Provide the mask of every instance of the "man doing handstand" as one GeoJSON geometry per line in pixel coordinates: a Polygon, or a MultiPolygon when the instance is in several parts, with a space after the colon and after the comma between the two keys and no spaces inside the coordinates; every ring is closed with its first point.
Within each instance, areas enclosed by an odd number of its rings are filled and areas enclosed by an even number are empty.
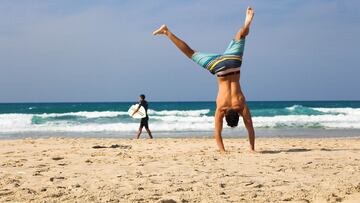
{"type": "Polygon", "coordinates": [[[166,25],[162,25],[159,29],[153,32],[154,35],[165,35],[189,58],[208,70],[213,74],[217,75],[218,81],[218,95],[216,101],[215,124],[215,139],[220,151],[224,152],[225,150],[221,134],[223,126],[223,121],[224,115],[229,127],[236,127],[238,124],[240,114],[243,118],[243,121],[247,130],[250,144],[250,148],[253,152],[255,149],[255,135],[251,115],[244,96],[241,90],[240,83],[240,67],[242,63],[242,59],[245,43],[245,38],[248,34],[250,25],[254,15],[254,10],[249,6],[246,11],[246,18],[243,26],[237,33],[234,39],[230,43],[224,54],[211,54],[194,51],[184,42],[178,38],[170,31],[166,25]]]}

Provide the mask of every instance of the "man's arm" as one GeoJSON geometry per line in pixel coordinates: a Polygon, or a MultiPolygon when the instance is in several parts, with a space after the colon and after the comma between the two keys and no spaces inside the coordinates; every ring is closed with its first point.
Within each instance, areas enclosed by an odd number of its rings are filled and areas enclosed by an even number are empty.
{"type": "Polygon", "coordinates": [[[223,122],[224,112],[223,112],[218,109],[217,109],[215,113],[215,136],[216,142],[219,148],[220,152],[224,152],[225,150],[221,134],[222,132],[223,126],[223,122]]]}
{"type": "Polygon", "coordinates": [[[250,147],[252,151],[255,151],[255,134],[252,121],[251,114],[246,104],[245,103],[244,107],[241,112],[240,112],[243,118],[243,122],[244,122],[246,129],[247,127],[249,141],[250,143],[250,147]]]}
{"type": "Polygon", "coordinates": [[[141,106],[141,104],[139,104],[138,108],[133,112],[132,116],[134,116],[134,114],[136,114],[139,110],[141,106]]]}

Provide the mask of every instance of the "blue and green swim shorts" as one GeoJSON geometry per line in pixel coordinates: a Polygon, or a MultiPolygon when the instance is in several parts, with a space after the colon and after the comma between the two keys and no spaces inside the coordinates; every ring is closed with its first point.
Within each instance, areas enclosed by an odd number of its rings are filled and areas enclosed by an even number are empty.
{"type": "Polygon", "coordinates": [[[241,65],[242,61],[242,58],[244,50],[245,42],[245,38],[240,38],[242,39],[238,40],[233,39],[223,54],[213,54],[200,52],[196,52],[192,55],[191,59],[198,64],[208,70],[213,74],[217,74],[224,71],[231,69],[239,69],[241,65]]]}

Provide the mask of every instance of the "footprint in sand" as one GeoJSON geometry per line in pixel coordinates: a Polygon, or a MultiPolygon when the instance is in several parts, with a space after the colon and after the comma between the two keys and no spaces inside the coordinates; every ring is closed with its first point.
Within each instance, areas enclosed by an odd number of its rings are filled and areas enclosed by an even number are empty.
{"type": "Polygon", "coordinates": [[[18,160],[10,160],[2,164],[1,166],[6,167],[20,167],[24,165],[24,163],[28,160],[26,159],[22,159],[18,160]]]}
{"type": "Polygon", "coordinates": [[[33,176],[42,176],[43,171],[44,172],[47,172],[51,169],[47,168],[44,168],[46,169],[40,169],[36,170],[33,174],[33,176]]]}
{"type": "Polygon", "coordinates": [[[50,180],[52,182],[54,182],[54,180],[59,179],[59,180],[63,180],[66,178],[64,177],[58,176],[56,177],[51,177],[50,180]]]}
{"type": "Polygon", "coordinates": [[[255,183],[252,181],[248,182],[247,182],[243,185],[248,186],[253,185],[255,183]]]}
{"type": "Polygon", "coordinates": [[[171,199],[165,199],[158,201],[158,203],[177,203],[175,200],[171,199]]]}
{"type": "Polygon", "coordinates": [[[56,161],[64,159],[64,157],[54,157],[51,159],[56,161]]]}
{"type": "Polygon", "coordinates": [[[3,196],[12,195],[14,192],[8,189],[3,189],[1,190],[0,191],[0,197],[3,196]]]}
{"type": "Polygon", "coordinates": [[[26,193],[31,194],[36,194],[38,193],[34,190],[30,188],[22,188],[23,191],[26,191],[26,193]]]}
{"type": "MultiPolygon", "coordinates": [[[[10,151],[2,153],[5,155],[9,154],[13,154],[15,152],[13,151],[10,151]]],[[[6,157],[8,157],[7,155],[6,157]]]]}
{"type": "Polygon", "coordinates": [[[261,184],[257,184],[252,187],[254,188],[262,188],[264,186],[261,184]]]}
{"type": "Polygon", "coordinates": [[[54,198],[58,198],[64,195],[64,193],[60,191],[61,192],[55,193],[50,195],[50,197],[54,198]]]}

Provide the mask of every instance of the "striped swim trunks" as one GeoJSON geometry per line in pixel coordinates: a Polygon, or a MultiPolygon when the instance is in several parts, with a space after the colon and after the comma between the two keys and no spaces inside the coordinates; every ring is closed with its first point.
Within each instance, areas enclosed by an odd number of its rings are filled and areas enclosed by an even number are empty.
{"type": "Polygon", "coordinates": [[[228,47],[223,54],[213,54],[200,52],[196,52],[192,55],[191,59],[198,64],[208,70],[213,74],[217,74],[217,75],[222,72],[227,72],[231,71],[228,69],[234,69],[239,70],[237,69],[241,66],[245,43],[245,38],[243,38],[238,41],[236,40],[232,40],[229,45],[228,47]]]}

